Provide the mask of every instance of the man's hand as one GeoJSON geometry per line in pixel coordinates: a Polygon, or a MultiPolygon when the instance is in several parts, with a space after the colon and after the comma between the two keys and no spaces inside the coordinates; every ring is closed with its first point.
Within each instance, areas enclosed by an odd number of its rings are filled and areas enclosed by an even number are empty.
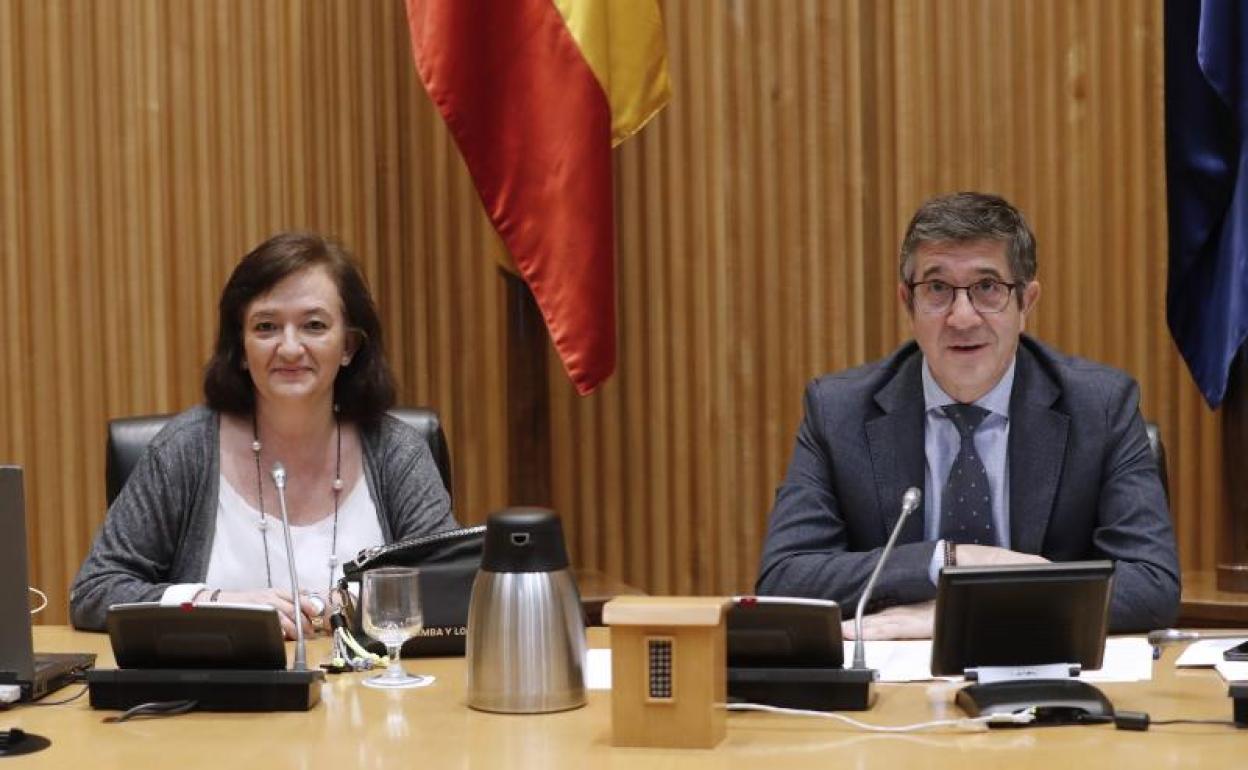
{"type": "Polygon", "coordinates": [[[1037,555],[1018,552],[994,546],[959,544],[956,548],[956,554],[957,566],[993,566],[1049,563],[1048,559],[1037,555]]]}
{"type": "MultiPolygon", "coordinates": [[[[933,632],[935,601],[928,601],[923,603],[895,606],[863,618],[863,639],[868,640],[929,639],[933,632]]],[[[1048,563],[1049,560],[1037,555],[1017,552],[998,547],[978,545],[957,545],[957,566],[993,566],[1048,563]]],[[[845,639],[856,639],[854,621],[847,620],[842,623],[842,634],[845,639]]]]}
{"type": "MultiPolygon", "coordinates": [[[[863,617],[863,639],[868,640],[925,639],[931,638],[933,629],[934,609],[934,600],[915,604],[894,606],[872,615],[863,617]]],[[[842,635],[847,639],[856,639],[853,619],[842,623],[842,635]]]]}

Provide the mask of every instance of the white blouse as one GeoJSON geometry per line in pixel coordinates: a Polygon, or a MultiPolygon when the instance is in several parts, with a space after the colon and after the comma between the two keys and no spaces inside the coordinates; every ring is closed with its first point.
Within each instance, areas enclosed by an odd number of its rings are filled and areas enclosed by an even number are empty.
{"type": "MultiPolygon", "coordinates": [[[[178,604],[191,600],[202,589],[247,590],[266,587],[265,551],[266,541],[273,587],[290,591],[288,561],[281,519],[266,512],[264,533],[259,524],[261,515],[221,475],[220,479],[215,531],[205,583],[172,585],[162,594],[161,604],[178,604]]],[[[341,565],[357,556],[359,550],[384,543],[375,505],[362,475],[352,490],[341,499],[338,514],[336,545],[332,547],[337,560],[330,566],[331,545],[334,541],[334,518],[332,514],[311,525],[290,527],[300,586],[304,592],[323,595],[342,574],[341,565]]]]}

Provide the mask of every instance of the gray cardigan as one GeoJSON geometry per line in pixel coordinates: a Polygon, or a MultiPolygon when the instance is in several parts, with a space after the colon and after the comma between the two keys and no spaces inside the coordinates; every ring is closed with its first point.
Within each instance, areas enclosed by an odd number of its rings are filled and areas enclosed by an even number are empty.
{"type": "MultiPolygon", "coordinates": [[[[202,582],[207,572],[215,528],[219,480],[219,415],[200,405],[173,418],[152,441],[110,509],[75,580],[70,596],[71,621],[77,629],[104,630],[108,606],[115,603],[157,601],[170,584],[202,582]]],[[[458,527],[429,447],[417,431],[387,414],[375,429],[361,431],[364,475],[386,543],[458,527]]]]}

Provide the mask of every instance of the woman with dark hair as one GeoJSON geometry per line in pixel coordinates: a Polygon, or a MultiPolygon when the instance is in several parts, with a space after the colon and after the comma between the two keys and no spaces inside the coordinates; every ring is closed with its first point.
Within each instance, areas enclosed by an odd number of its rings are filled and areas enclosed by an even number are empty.
{"type": "Polygon", "coordinates": [[[206,403],[175,417],[153,440],[111,508],[69,596],[72,621],[77,628],[103,630],[109,604],[140,601],[264,603],[278,608],[286,635],[293,636],[296,618],[317,627],[325,606],[311,595],[326,595],[341,573],[340,564],[366,547],[457,527],[429,446],[415,430],[385,413],[395,399],[395,385],[382,349],[382,331],[371,296],[355,264],[339,245],[316,234],[283,232],[243,257],[220,296],[218,340],[203,381],[206,403]],[[277,492],[269,472],[277,461],[288,471],[286,497],[299,584],[310,596],[292,597],[277,492]]]}

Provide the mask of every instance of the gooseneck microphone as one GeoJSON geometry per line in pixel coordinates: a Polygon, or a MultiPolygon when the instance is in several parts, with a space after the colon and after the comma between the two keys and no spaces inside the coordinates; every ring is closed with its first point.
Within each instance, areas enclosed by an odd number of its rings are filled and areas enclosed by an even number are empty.
{"type": "Polygon", "coordinates": [[[1163,629],[1149,632],[1148,641],[1151,646],[1158,647],[1176,643],[1196,641],[1206,639],[1219,639],[1242,638],[1248,635],[1243,631],[1187,631],[1176,629],[1163,629]]]}
{"type": "Polygon", "coordinates": [[[281,462],[274,462],[271,473],[278,495],[288,561],[295,613],[293,618],[296,630],[296,645],[292,671],[307,671],[306,644],[302,627],[300,601],[301,596],[296,567],[286,501],[284,493],[286,484],[286,472],[281,462]]]}
{"type": "Polygon", "coordinates": [[[865,608],[873,592],[875,585],[885,563],[894,547],[896,541],[908,517],[918,506],[922,498],[922,491],[916,487],[909,487],[902,496],[900,516],[893,528],[857,605],[855,620],[855,641],[853,663],[852,667],[856,669],[866,669],[865,656],[865,644],[863,638],[862,624],[865,608]]]}

